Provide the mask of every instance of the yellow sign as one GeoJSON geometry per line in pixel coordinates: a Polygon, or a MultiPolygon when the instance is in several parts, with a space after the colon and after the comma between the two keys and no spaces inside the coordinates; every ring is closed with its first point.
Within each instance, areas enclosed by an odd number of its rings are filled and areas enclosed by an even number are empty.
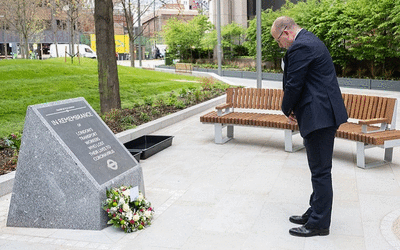
{"type": "MultiPolygon", "coordinates": [[[[127,35],[115,35],[115,39],[116,51],[118,53],[129,53],[129,36],[127,35]]],[[[90,36],[91,42],[91,47],[93,51],[96,51],[96,38],[95,34],[91,34],[90,36]]]]}

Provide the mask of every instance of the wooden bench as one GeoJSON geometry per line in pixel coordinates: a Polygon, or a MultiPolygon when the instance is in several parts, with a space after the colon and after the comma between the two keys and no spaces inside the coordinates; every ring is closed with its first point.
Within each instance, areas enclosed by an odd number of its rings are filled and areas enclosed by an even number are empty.
{"type": "MultiPolygon", "coordinates": [[[[350,119],[347,123],[341,125],[338,130],[336,136],[340,138],[355,141],[357,142],[357,166],[363,168],[368,168],[378,166],[392,161],[393,147],[400,146],[400,130],[395,130],[397,109],[397,99],[384,97],[349,94],[342,94],[343,99],[350,119]],[[384,160],[376,163],[365,164],[365,148],[380,147],[385,149],[384,160]],[[379,127],[373,125],[379,123],[379,127]]],[[[292,141],[292,136],[300,132],[296,123],[291,125],[281,111],[281,104],[283,95],[283,91],[280,89],[231,88],[227,90],[226,103],[216,107],[217,111],[213,111],[200,117],[200,121],[205,124],[214,124],[215,128],[215,142],[221,144],[233,139],[234,133],[233,126],[243,126],[264,127],[284,130],[285,136],[285,151],[293,152],[305,147],[302,145],[294,147],[292,141]],[[222,129],[227,128],[227,137],[223,136],[222,129]],[[233,109],[247,109],[239,112],[233,109]],[[260,110],[260,112],[255,112],[255,110],[260,110]]]]}
{"type": "Polygon", "coordinates": [[[192,73],[193,67],[193,65],[189,63],[176,63],[175,66],[175,72],[182,73],[192,73]]]}
{"type": "Polygon", "coordinates": [[[266,89],[244,88],[229,88],[227,90],[226,103],[216,107],[217,111],[213,111],[205,115],[200,117],[200,121],[204,123],[212,123],[215,127],[215,143],[220,144],[224,143],[232,139],[234,135],[234,125],[246,126],[265,127],[284,130],[285,134],[285,150],[291,152],[297,151],[305,146],[301,145],[295,147],[292,142],[292,136],[299,133],[298,124],[289,124],[287,117],[281,112],[278,113],[273,111],[281,111],[281,106],[283,95],[283,91],[280,89],[266,89]],[[235,112],[234,108],[249,109],[242,112],[235,112]],[[223,137],[222,129],[226,127],[227,129],[227,136],[223,137]],[[253,112],[253,110],[260,110],[260,112],[253,112]],[[272,111],[269,113],[265,113],[268,111],[272,111]]]}
{"type": "Polygon", "coordinates": [[[393,147],[400,146],[400,130],[396,130],[397,100],[396,98],[350,94],[342,94],[343,98],[349,118],[348,122],[340,126],[335,137],[355,141],[357,142],[357,166],[363,168],[369,168],[381,165],[392,161],[393,151],[393,147]],[[380,147],[384,149],[384,159],[385,160],[367,164],[365,162],[365,149],[373,148],[374,147],[380,147]]]}

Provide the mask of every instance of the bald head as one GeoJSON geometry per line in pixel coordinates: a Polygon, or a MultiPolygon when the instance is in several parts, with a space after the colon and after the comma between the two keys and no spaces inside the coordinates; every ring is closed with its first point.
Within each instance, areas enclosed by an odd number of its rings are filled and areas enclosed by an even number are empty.
{"type": "Polygon", "coordinates": [[[286,25],[287,29],[288,30],[296,30],[301,28],[295,23],[295,22],[293,19],[287,16],[281,16],[276,19],[273,24],[272,27],[275,27],[280,30],[284,28],[286,25]]]}
{"type": "Polygon", "coordinates": [[[294,40],[298,31],[301,29],[295,22],[292,18],[285,16],[281,16],[276,19],[272,25],[271,30],[271,34],[278,43],[280,47],[288,49],[290,47],[294,40]]]}

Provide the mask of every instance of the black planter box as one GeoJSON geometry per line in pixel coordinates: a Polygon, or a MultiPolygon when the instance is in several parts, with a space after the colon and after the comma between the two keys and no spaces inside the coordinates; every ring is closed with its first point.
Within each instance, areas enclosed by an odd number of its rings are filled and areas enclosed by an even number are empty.
{"type": "Polygon", "coordinates": [[[167,136],[149,135],[145,135],[126,143],[124,143],[124,145],[133,156],[136,153],[140,153],[140,159],[146,159],[151,156],[164,149],[172,145],[172,142],[173,136],[167,136]]]}
{"type": "Polygon", "coordinates": [[[128,149],[128,150],[135,159],[139,162],[140,162],[140,158],[142,151],[140,150],[141,151],[136,150],[132,150],[128,149]]]}

